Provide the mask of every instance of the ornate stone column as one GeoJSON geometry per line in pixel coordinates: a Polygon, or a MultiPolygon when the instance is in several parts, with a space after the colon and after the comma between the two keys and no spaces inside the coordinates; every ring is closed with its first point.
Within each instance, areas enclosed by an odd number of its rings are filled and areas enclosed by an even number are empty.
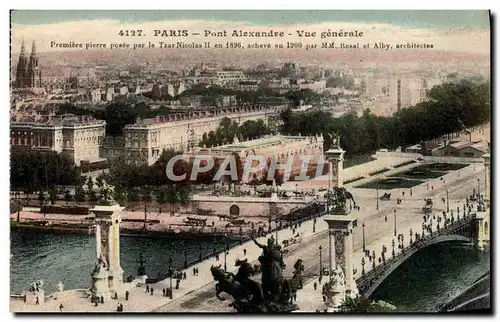
{"type": "Polygon", "coordinates": [[[331,245],[334,246],[334,255],[332,250],[331,256],[336,259],[330,261],[336,263],[334,269],[339,268],[342,270],[345,275],[345,288],[346,296],[355,297],[358,295],[358,291],[356,283],[354,279],[352,258],[353,254],[353,233],[352,235],[353,229],[357,224],[357,219],[351,215],[330,215],[324,218],[328,225],[329,231],[332,235],[332,240],[331,245]]]}
{"type": "Polygon", "coordinates": [[[96,217],[96,247],[97,263],[92,275],[92,291],[94,295],[101,296],[108,298],[116,292],[120,293],[123,281],[123,271],[120,264],[119,224],[121,223],[121,212],[125,209],[117,204],[111,205],[97,205],[91,211],[96,217]]]}
{"type": "Polygon", "coordinates": [[[329,166],[329,188],[338,187],[343,187],[343,181],[342,177],[344,156],[345,151],[338,146],[334,146],[327,151],[325,153],[329,166]]]}

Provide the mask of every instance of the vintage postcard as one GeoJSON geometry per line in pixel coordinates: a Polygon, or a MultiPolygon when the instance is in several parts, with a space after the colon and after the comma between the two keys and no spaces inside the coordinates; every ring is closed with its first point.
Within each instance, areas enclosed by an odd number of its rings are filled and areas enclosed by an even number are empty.
{"type": "Polygon", "coordinates": [[[490,312],[490,141],[491,99],[490,12],[486,11],[129,11],[44,11],[12,10],[11,15],[10,128],[10,310],[17,313],[36,312],[292,313],[463,312],[490,312]]]}

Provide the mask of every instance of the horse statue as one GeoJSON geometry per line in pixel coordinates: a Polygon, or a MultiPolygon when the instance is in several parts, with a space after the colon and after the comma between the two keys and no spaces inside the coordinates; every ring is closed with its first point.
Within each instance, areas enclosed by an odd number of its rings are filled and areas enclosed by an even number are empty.
{"type": "Polygon", "coordinates": [[[240,313],[263,313],[267,312],[266,308],[263,301],[263,294],[258,294],[256,286],[252,287],[250,282],[246,281],[239,282],[237,279],[243,280],[248,271],[248,266],[240,267],[241,272],[238,277],[231,273],[223,270],[218,266],[212,266],[211,269],[212,275],[217,283],[216,286],[216,297],[223,302],[226,299],[220,296],[221,293],[227,293],[233,297],[234,302],[229,305],[234,308],[240,313]],[[252,293],[252,288],[253,288],[254,293],[252,293]]]}
{"type": "Polygon", "coordinates": [[[221,270],[220,265],[217,267],[211,266],[211,272],[216,282],[216,295],[219,300],[226,300],[219,295],[224,292],[232,296],[234,300],[230,305],[238,312],[243,313],[259,313],[290,312],[298,309],[297,305],[292,303],[294,296],[298,290],[302,288],[302,274],[304,270],[303,261],[299,259],[294,266],[294,273],[292,279],[283,279],[283,270],[285,266],[283,261],[281,247],[275,243],[273,238],[269,238],[266,245],[262,245],[253,239],[258,246],[263,249],[263,253],[259,259],[262,269],[262,283],[251,279],[255,272],[254,266],[246,260],[237,260],[234,266],[238,267],[238,272],[235,274],[221,270]]]}
{"type": "Polygon", "coordinates": [[[346,210],[346,206],[348,200],[352,202],[354,208],[356,208],[356,203],[352,194],[343,187],[333,187],[333,190],[327,192],[325,195],[328,204],[333,206],[335,210],[346,210]]]}
{"type": "Polygon", "coordinates": [[[292,304],[293,299],[298,290],[303,288],[303,279],[302,274],[304,271],[304,265],[302,260],[298,259],[294,265],[294,271],[293,275],[291,279],[285,279],[283,285],[283,289],[288,301],[292,304]]]}

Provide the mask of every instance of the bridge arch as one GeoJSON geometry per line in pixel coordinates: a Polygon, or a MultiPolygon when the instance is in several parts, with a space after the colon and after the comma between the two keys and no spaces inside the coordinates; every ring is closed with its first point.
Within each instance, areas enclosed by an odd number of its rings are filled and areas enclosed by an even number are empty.
{"type": "Polygon", "coordinates": [[[376,277],[372,285],[368,285],[364,288],[358,286],[360,293],[365,298],[370,298],[376,289],[404,262],[415,254],[424,249],[432,245],[447,242],[463,242],[470,243],[471,239],[461,235],[454,234],[448,235],[438,236],[430,240],[423,246],[419,248],[407,248],[402,256],[397,257],[396,261],[390,263],[386,270],[382,272],[380,276],[376,277]]]}

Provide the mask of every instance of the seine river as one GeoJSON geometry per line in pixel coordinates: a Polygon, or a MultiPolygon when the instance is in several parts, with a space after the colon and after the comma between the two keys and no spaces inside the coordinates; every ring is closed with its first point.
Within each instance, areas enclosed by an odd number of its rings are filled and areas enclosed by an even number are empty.
{"type": "MultiPolygon", "coordinates": [[[[480,276],[490,269],[490,253],[451,245],[440,245],[424,249],[398,268],[380,287],[374,295],[375,298],[389,302],[397,307],[398,311],[415,312],[435,312],[444,304],[463,291],[480,276]]],[[[83,288],[90,285],[90,273],[95,265],[94,236],[69,236],[46,233],[22,233],[11,230],[11,264],[10,268],[11,294],[18,293],[28,288],[29,284],[36,279],[44,280],[47,293],[55,292],[58,281],[62,281],[66,289],[83,288]]],[[[171,254],[174,267],[181,267],[184,262],[183,250],[188,249],[188,262],[198,259],[200,243],[204,254],[212,253],[214,244],[208,241],[152,239],[133,237],[121,237],[121,258],[124,276],[136,275],[138,265],[136,261],[142,252],[146,261],[146,271],[149,276],[157,276],[158,272],[165,274],[168,270],[168,259],[171,254]]],[[[216,247],[223,250],[224,242],[222,241],[216,247]]]]}

